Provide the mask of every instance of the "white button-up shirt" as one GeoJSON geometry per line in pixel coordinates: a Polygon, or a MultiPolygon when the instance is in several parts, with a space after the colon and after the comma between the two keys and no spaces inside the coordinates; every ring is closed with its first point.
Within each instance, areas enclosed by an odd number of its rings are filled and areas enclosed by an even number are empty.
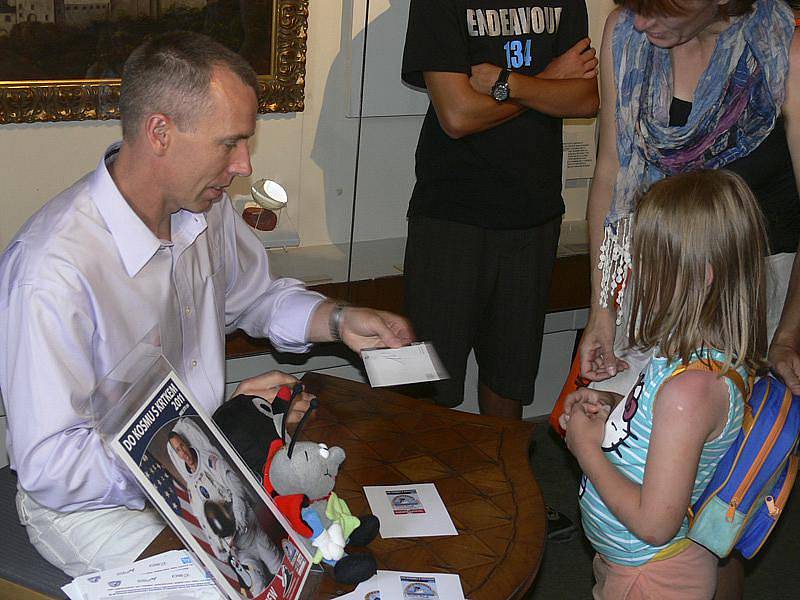
{"type": "Polygon", "coordinates": [[[298,352],[308,350],[305,338],[309,317],[323,297],[306,290],[298,280],[272,279],[264,247],[232,207],[227,195],[204,215],[181,210],[171,216],[171,242],[160,241],[135,214],[119,192],[106,167],[119,147],[114,144],[94,171],[51,200],[26,223],[0,258],[0,386],[8,420],[7,449],[21,486],[40,504],[61,511],[118,506],[143,507],[144,495],[105,447],[81,408],[98,382],[156,325],[160,327],[162,350],[201,404],[210,414],[223,402],[225,334],[239,328],[256,337],[268,337],[277,349],[298,352]]]}

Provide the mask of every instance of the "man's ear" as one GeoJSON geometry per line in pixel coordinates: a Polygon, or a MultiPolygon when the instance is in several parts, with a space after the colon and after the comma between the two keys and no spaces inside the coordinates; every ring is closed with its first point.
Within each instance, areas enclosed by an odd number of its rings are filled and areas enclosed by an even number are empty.
{"type": "Polygon", "coordinates": [[[168,116],[160,113],[155,113],[148,116],[145,122],[144,132],[148,143],[153,152],[158,156],[162,156],[168,148],[171,140],[171,135],[174,124],[168,116]]]}
{"type": "Polygon", "coordinates": [[[705,269],[705,286],[708,287],[713,283],[714,277],[713,269],[710,263],[706,262],[705,269]]]}

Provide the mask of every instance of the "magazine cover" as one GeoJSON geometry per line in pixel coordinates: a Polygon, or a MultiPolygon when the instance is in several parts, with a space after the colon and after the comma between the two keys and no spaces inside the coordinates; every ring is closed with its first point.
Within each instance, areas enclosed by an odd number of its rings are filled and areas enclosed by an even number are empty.
{"type": "Polygon", "coordinates": [[[197,410],[190,393],[174,372],[169,372],[148,399],[109,441],[112,448],[130,468],[153,503],[170,522],[177,534],[207,569],[225,594],[235,600],[246,598],[278,600],[299,598],[310,567],[310,557],[283,516],[279,514],[258,483],[213,422],[197,410]]]}

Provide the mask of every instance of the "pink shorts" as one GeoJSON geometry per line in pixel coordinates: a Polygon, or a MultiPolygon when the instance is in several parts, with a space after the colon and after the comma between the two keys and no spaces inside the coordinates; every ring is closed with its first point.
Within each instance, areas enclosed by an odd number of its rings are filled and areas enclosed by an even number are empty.
{"type": "Polygon", "coordinates": [[[710,600],[714,596],[717,580],[718,558],[710,552],[695,543],[691,543],[685,550],[671,558],[634,567],[612,563],[599,554],[594,555],[593,568],[596,583],[593,589],[593,599],[599,600],[710,600]]]}

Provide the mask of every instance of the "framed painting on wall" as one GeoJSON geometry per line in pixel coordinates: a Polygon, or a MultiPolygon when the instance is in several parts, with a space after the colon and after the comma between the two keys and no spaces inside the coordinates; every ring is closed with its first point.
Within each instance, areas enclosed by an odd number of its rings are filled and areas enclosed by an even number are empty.
{"type": "Polygon", "coordinates": [[[149,36],[172,30],[190,30],[206,34],[247,58],[259,76],[259,113],[303,111],[308,10],[308,0],[0,0],[0,124],[118,118],[118,103],[121,69],[129,53],[149,36]]]}

